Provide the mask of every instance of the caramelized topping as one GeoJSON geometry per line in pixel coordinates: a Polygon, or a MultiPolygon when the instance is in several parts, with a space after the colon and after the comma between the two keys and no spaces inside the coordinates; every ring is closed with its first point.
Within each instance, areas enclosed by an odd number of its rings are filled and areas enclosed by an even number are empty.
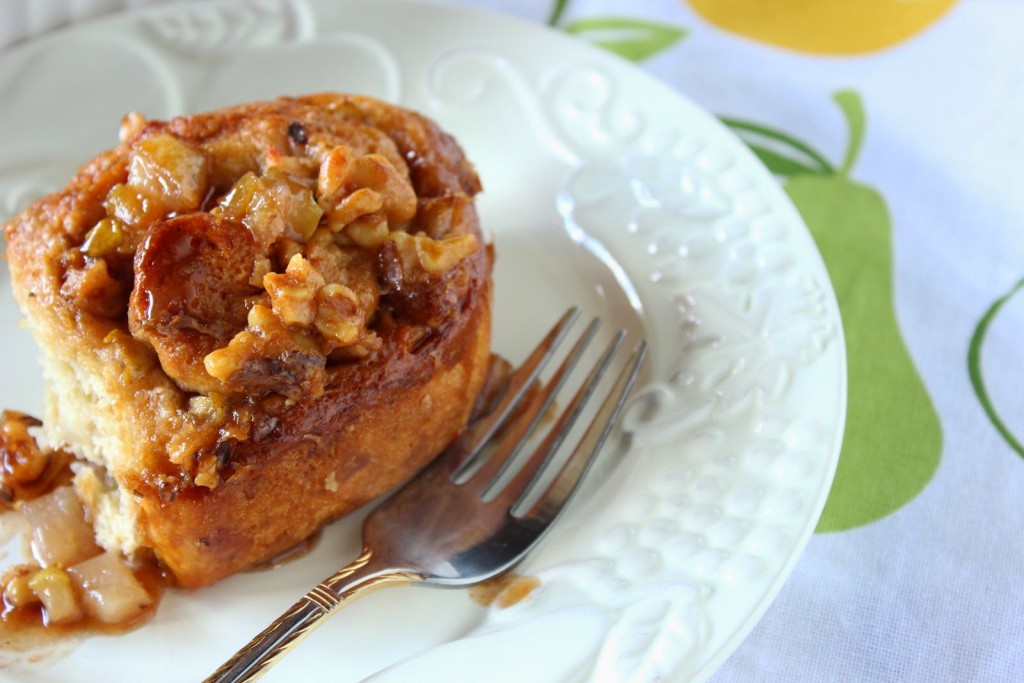
{"type": "MultiPolygon", "coordinates": [[[[372,328],[379,305],[382,280],[404,295],[422,287],[445,290],[427,298],[431,310],[417,321],[438,327],[452,311],[451,283],[442,277],[478,248],[473,234],[410,234],[403,231],[417,215],[418,201],[407,172],[382,153],[360,154],[342,143],[323,151],[324,137],[319,138],[319,157],[291,157],[274,145],[267,150],[263,172],[246,171],[203,213],[210,165],[223,166],[214,157],[166,132],[142,137],[133,147],[127,182],[113,186],[105,204],[108,214],[87,234],[81,248],[87,262],[68,277],[82,305],[105,317],[116,318],[126,294],[119,279],[108,275],[104,259],[135,252],[128,316],[131,333],[154,347],[164,371],[186,390],[242,397],[277,393],[295,400],[323,393],[326,363],[363,358],[380,348],[380,340],[372,328]],[[311,177],[309,162],[322,157],[311,177]]],[[[298,144],[310,141],[305,126],[291,121],[286,136],[298,144]]]]}
{"type": "Polygon", "coordinates": [[[226,345],[246,324],[245,300],[260,291],[249,283],[258,254],[255,240],[246,227],[238,222],[200,213],[196,213],[155,223],[148,231],[135,257],[135,286],[131,294],[128,318],[133,335],[150,343],[157,353],[164,371],[186,389],[205,392],[221,390],[221,383],[208,374],[203,364],[203,356],[226,345]]]}
{"type": "Polygon", "coordinates": [[[390,342],[409,349],[443,329],[462,308],[476,267],[467,259],[480,250],[471,194],[480,188],[471,169],[426,168],[413,150],[427,143],[414,120],[412,138],[385,118],[378,121],[356,109],[316,109],[316,117],[297,115],[311,104],[292,103],[284,114],[148,122],[136,114],[123,120],[120,175],[112,177],[95,221],[63,261],[61,293],[80,315],[90,315],[111,325],[104,341],[118,358],[136,359],[124,366],[127,380],[162,372],[183,390],[231,405],[213,417],[181,407],[178,429],[166,445],[170,464],[180,468],[183,482],[209,488],[219,485],[224,459],[212,455],[218,443],[251,438],[249,409],[269,397],[301,402],[322,395],[330,381],[332,365],[372,359],[390,342]]]}

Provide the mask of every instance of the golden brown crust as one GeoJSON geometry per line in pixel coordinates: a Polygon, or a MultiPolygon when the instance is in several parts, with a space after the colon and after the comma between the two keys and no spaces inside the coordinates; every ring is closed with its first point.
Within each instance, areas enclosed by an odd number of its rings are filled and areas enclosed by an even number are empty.
{"type": "Polygon", "coordinates": [[[146,495],[142,502],[146,524],[163,561],[184,585],[204,584],[227,573],[225,567],[250,567],[300,542],[327,520],[341,516],[407,479],[456,436],[479,389],[489,353],[486,341],[490,310],[484,306],[474,306],[452,336],[462,348],[443,343],[366,371],[367,377],[347,377],[306,410],[289,410],[266,439],[234,446],[232,472],[221,486],[211,492],[194,486],[168,502],[155,495],[146,495]],[[457,365],[431,370],[430,363],[445,363],[445,356],[459,357],[457,365]]]}
{"type": "Polygon", "coordinates": [[[299,542],[322,525],[398,484],[430,459],[462,429],[485,376],[489,355],[491,255],[483,246],[472,198],[480,189],[478,178],[453,139],[419,114],[368,98],[325,94],[246,105],[161,123],[129,119],[122,144],[85,165],[62,192],[40,200],[4,227],[16,296],[42,348],[53,395],[47,420],[55,438],[102,468],[117,484],[120,514],[130,514],[134,535],[123,547],[150,547],[182,586],[200,586],[261,562],[299,542]],[[288,210],[308,227],[281,227],[278,214],[253,220],[259,202],[239,203],[237,198],[253,187],[290,196],[288,210]],[[145,192],[155,184],[172,186],[168,199],[154,200],[145,192]]]}

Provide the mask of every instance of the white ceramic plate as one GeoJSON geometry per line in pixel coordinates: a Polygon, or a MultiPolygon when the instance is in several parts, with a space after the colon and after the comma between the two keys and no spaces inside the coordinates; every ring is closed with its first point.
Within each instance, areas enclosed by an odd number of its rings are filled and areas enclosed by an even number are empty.
{"type": "MultiPolygon", "coordinates": [[[[838,312],[825,270],[805,227],[772,178],[730,133],[681,96],[617,59],[543,28],[477,11],[409,2],[252,0],[151,9],[62,30],[0,53],[0,155],[0,213],[7,218],[32,198],[59,187],[79,163],[114,143],[120,115],[133,109],[155,119],[254,99],[323,90],[367,93],[419,109],[453,131],[476,164],[487,188],[479,207],[498,251],[495,349],[515,361],[571,302],[652,341],[653,353],[624,425],[634,436],[615,448],[568,515],[520,571],[541,580],[540,589],[509,609],[479,607],[462,592],[398,589],[376,593],[351,606],[302,644],[267,680],[339,681],[376,680],[639,681],[704,679],[735,648],[769,604],[805,545],[823,505],[838,457],[845,403],[845,358],[838,312]]],[[[168,594],[152,624],[119,638],[92,638],[29,665],[23,655],[7,656],[6,676],[32,681],[107,680],[116,669],[135,680],[199,680],[311,586],[357,554],[359,514],[330,528],[314,553],[279,570],[234,577],[208,590],[168,594]]],[[[0,366],[0,405],[40,413],[42,393],[31,340],[18,328],[7,273],[0,277],[0,334],[6,353],[0,366]]]]}

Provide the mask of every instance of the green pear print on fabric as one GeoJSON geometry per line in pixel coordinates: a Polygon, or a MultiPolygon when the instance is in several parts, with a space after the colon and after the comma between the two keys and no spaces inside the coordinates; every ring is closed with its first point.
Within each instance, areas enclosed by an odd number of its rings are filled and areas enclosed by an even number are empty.
{"type": "Polygon", "coordinates": [[[887,516],[915,497],[929,482],[939,463],[943,435],[938,417],[902,339],[894,311],[891,224],[885,200],[878,192],[849,178],[865,133],[866,116],[859,95],[849,90],[834,95],[849,127],[849,140],[845,158],[838,169],[805,144],[785,134],[748,122],[725,119],[772,171],[784,178],[784,188],[802,215],[825,261],[838,301],[846,340],[848,364],[848,409],[841,455],[834,483],[818,527],[819,532],[839,531],[861,526],[887,516]]]}

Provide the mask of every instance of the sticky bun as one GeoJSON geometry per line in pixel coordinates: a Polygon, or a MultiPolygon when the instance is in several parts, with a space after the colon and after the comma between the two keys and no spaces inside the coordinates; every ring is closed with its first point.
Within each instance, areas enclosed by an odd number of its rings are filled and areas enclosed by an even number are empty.
{"type": "Polygon", "coordinates": [[[456,141],[430,120],[412,111],[367,97],[321,94],[248,104],[160,122],[129,114],[122,123],[119,144],[86,164],[63,190],[32,205],[4,227],[15,296],[41,349],[47,395],[46,439],[78,457],[73,484],[104,549],[125,555],[149,550],[182,587],[205,585],[266,560],[304,540],[322,526],[402,482],[440,452],[464,427],[489,365],[492,253],[481,234],[473,199],[481,183],[456,141]]]}

